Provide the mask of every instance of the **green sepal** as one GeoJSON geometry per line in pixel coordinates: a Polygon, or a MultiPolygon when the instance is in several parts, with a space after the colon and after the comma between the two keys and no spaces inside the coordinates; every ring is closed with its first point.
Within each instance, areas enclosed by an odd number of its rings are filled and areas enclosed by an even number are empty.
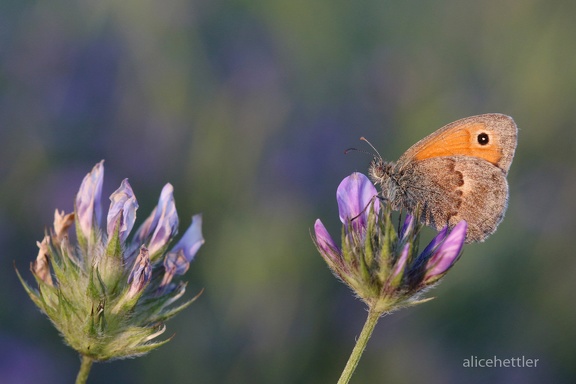
{"type": "Polygon", "coordinates": [[[93,304],[102,300],[107,296],[107,288],[103,280],[97,267],[90,267],[90,273],[86,293],[87,297],[91,300],[93,304]]]}
{"type": "Polygon", "coordinates": [[[151,318],[150,320],[154,322],[163,322],[168,320],[173,317],[186,308],[194,302],[200,297],[204,290],[202,289],[197,295],[188,301],[176,307],[167,309],[163,311],[157,316],[151,318]]]}
{"type": "Polygon", "coordinates": [[[390,273],[391,273],[394,253],[394,245],[397,239],[397,234],[392,223],[390,207],[388,204],[381,204],[381,214],[379,223],[380,241],[379,263],[380,267],[378,273],[378,280],[383,284],[387,280],[390,273]]]}
{"type": "MultiPolygon", "coordinates": [[[[396,272],[397,263],[399,263],[401,259],[397,258],[395,265],[391,269],[390,274],[396,273],[394,276],[390,275],[388,280],[385,285],[385,289],[389,292],[392,292],[398,290],[404,278],[405,272],[410,263],[408,261],[409,255],[408,258],[400,270],[396,272]]],[[[410,253],[410,248],[407,252],[410,253]]]]}
{"type": "Polygon", "coordinates": [[[363,258],[367,268],[370,272],[376,268],[377,266],[375,262],[374,249],[377,248],[377,235],[375,230],[377,222],[377,215],[375,212],[373,204],[370,204],[369,212],[367,220],[367,224],[366,233],[364,241],[364,253],[363,258]]]}
{"type": "Polygon", "coordinates": [[[137,322],[141,323],[152,322],[156,322],[156,319],[160,317],[165,308],[178,299],[185,293],[186,283],[179,283],[179,285],[170,293],[159,296],[152,292],[149,293],[140,303],[138,312],[133,314],[133,316],[137,322]]]}
{"type": "Polygon", "coordinates": [[[123,292],[118,301],[114,306],[110,312],[114,314],[119,314],[131,312],[137,304],[140,299],[144,293],[146,288],[150,283],[149,281],[142,289],[131,297],[128,297],[131,287],[129,284],[125,286],[124,292],[123,292]]]}
{"type": "Polygon", "coordinates": [[[107,325],[105,314],[105,301],[100,301],[98,304],[94,303],[91,308],[88,322],[87,322],[84,330],[87,335],[91,337],[96,337],[104,334],[106,323],[107,325]]]}
{"type": "Polygon", "coordinates": [[[108,240],[108,244],[106,247],[105,252],[99,264],[99,269],[103,280],[111,295],[115,295],[118,290],[120,281],[124,276],[123,245],[120,237],[119,230],[120,226],[117,224],[113,234],[108,240]]]}
{"type": "MultiPolygon", "coordinates": [[[[147,353],[159,347],[164,345],[169,342],[173,339],[175,335],[171,335],[168,339],[162,341],[149,343],[135,347],[132,350],[132,355],[142,355],[147,353]]],[[[130,356],[125,356],[128,357],[132,357],[130,356]]]]}
{"type": "Polygon", "coordinates": [[[43,301],[38,291],[30,286],[22,277],[14,263],[14,268],[18,278],[23,286],[26,292],[34,303],[38,307],[42,309],[44,305],[43,301]]]}
{"type": "Polygon", "coordinates": [[[82,251],[86,254],[88,253],[88,240],[82,232],[80,223],[79,221],[76,202],[74,204],[74,212],[75,230],[78,243],[79,246],[82,251]]]}

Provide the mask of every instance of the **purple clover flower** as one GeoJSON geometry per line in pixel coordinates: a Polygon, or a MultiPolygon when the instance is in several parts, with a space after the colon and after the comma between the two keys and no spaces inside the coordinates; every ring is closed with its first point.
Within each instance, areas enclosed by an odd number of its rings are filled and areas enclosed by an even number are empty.
{"type": "Polygon", "coordinates": [[[341,182],[336,192],[340,219],[343,225],[340,248],[329,234],[322,222],[317,218],[314,227],[314,241],[318,250],[334,274],[344,282],[371,307],[377,307],[385,312],[404,306],[418,303],[420,294],[443,277],[459,258],[465,240],[467,226],[465,221],[458,223],[450,233],[445,227],[431,242],[420,255],[416,255],[420,226],[419,221],[413,215],[407,215],[399,235],[395,230],[390,217],[391,213],[390,208],[379,200],[376,188],[364,174],[354,173],[341,182]]]}
{"type": "Polygon", "coordinates": [[[184,294],[186,284],[172,281],[174,276],[184,274],[204,241],[201,216],[195,215],[190,226],[171,251],[165,254],[166,249],[177,233],[178,221],[171,183],[164,186],[157,206],[132,239],[128,240],[136,219],[137,200],[127,179],[123,180],[119,188],[111,195],[105,230],[100,227],[101,211],[101,196],[104,172],[103,160],[85,177],[76,196],[75,212],[68,214],[56,210],[53,230],[38,244],[39,253],[31,268],[39,289],[32,288],[18,275],[27,292],[36,305],[47,315],[72,348],[91,361],[100,361],[141,355],[169,341],[151,342],[165,330],[164,322],[191,304],[195,298],[174,308],[169,306],[184,294]],[[71,243],[67,232],[75,223],[78,245],[71,243]]]}

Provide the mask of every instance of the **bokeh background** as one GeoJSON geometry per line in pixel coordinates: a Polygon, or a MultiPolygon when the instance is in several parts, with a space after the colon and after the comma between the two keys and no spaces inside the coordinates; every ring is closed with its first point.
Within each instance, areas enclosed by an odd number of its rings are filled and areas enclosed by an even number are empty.
{"type": "Polygon", "coordinates": [[[335,235],[340,230],[334,192],[341,179],[354,171],[366,172],[370,157],[358,152],[344,155],[346,147],[368,148],[358,137],[367,136],[387,159],[395,160],[413,143],[445,124],[465,116],[497,111],[514,117],[520,129],[518,149],[509,176],[511,195],[507,216],[497,232],[484,243],[466,246],[463,257],[433,294],[436,300],[386,317],[377,326],[352,383],[573,383],[576,379],[575,237],[576,221],[576,3],[568,1],[518,0],[458,1],[309,0],[23,1],[0,3],[0,383],[73,383],[80,361],[26,295],[14,274],[13,263],[33,282],[28,266],[37,254],[36,244],[52,221],[54,208],[73,210],[73,200],[83,176],[101,159],[105,159],[104,197],[114,191],[125,176],[129,178],[140,204],[137,226],[150,213],[165,182],[172,182],[183,231],[193,213],[203,212],[205,243],[187,274],[189,298],[204,288],[201,299],[166,325],[174,340],[143,358],[94,365],[89,383],[335,383],[365,320],[365,307],[331,274],[312,244],[309,231],[319,216],[335,235]],[[471,356],[540,359],[537,368],[470,369],[462,363],[471,356]]]}

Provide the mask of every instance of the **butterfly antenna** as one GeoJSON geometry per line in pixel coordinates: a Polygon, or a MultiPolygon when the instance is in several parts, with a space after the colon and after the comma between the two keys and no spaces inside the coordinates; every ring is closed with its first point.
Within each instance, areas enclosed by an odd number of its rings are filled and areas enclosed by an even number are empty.
{"type": "Polygon", "coordinates": [[[347,154],[352,151],[356,151],[373,156],[373,154],[367,151],[355,148],[349,148],[344,151],[344,154],[347,154]]]}
{"type": "Polygon", "coordinates": [[[361,138],[360,136],[360,140],[364,141],[371,147],[373,151],[377,154],[378,158],[382,159],[382,157],[378,151],[366,138],[362,136],[361,138]]]}

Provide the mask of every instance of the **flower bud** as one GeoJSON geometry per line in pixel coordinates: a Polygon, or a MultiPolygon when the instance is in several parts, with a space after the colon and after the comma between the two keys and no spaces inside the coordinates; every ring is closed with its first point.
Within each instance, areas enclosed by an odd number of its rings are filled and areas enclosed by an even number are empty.
{"type": "Polygon", "coordinates": [[[55,210],[54,221],[54,237],[57,242],[61,242],[65,238],[68,236],[68,231],[70,227],[74,224],[74,213],[65,214],[65,211],[60,212],[59,210],[55,210]]]}
{"type": "Polygon", "coordinates": [[[42,242],[37,242],[39,249],[37,257],[35,261],[31,263],[31,269],[34,275],[48,285],[53,286],[52,278],[50,273],[49,260],[49,244],[50,240],[49,236],[45,236],[42,242]]]}
{"type": "Polygon", "coordinates": [[[162,190],[158,204],[154,211],[154,215],[152,219],[145,222],[146,225],[138,237],[145,238],[150,237],[148,244],[151,259],[154,261],[158,252],[164,248],[172,237],[177,233],[177,228],[179,222],[174,202],[173,191],[172,185],[168,182],[162,190]]]}
{"type": "Polygon", "coordinates": [[[101,196],[104,172],[103,160],[95,165],[91,172],[86,175],[82,182],[76,198],[76,219],[78,223],[77,228],[81,242],[86,242],[89,244],[95,242],[96,232],[94,229],[99,226],[101,219],[101,196]]]}
{"type": "Polygon", "coordinates": [[[152,270],[148,251],[143,245],[136,260],[128,278],[128,283],[130,286],[128,292],[128,298],[131,299],[135,297],[138,294],[142,293],[143,289],[147,286],[151,279],[152,270]]]}
{"type": "Polygon", "coordinates": [[[190,264],[200,247],[204,244],[204,240],[201,229],[202,223],[202,216],[199,214],[193,216],[191,224],[181,239],[166,256],[164,263],[165,273],[162,281],[159,287],[165,287],[172,279],[176,275],[183,275],[188,269],[190,264]]]}
{"type": "Polygon", "coordinates": [[[107,230],[109,238],[113,237],[116,227],[118,227],[119,237],[120,242],[124,242],[132,229],[136,218],[136,212],[138,205],[132,189],[126,178],[122,182],[120,187],[110,196],[111,204],[108,212],[107,221],[107,230]]]}

